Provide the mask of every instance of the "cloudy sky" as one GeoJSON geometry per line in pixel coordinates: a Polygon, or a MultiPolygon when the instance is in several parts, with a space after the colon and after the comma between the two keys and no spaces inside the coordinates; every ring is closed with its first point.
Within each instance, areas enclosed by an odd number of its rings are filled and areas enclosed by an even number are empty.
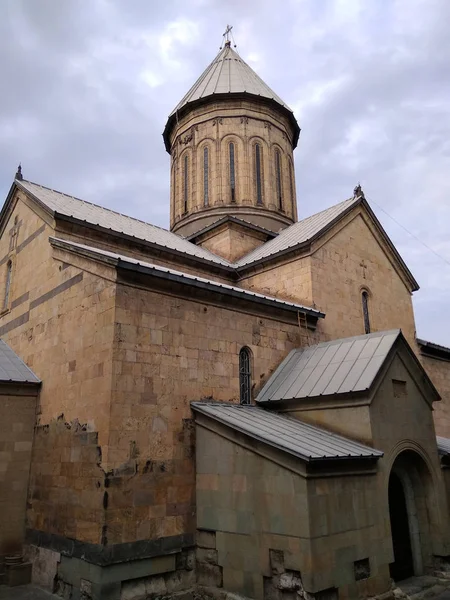
{"type": "Polygon", "coordinates": [[[359,180],[373,208],[421,286],[414,300],[418,336],[450,346],[450,68],[450,0],[202,0],[0,0],[0,194],[5,198],[20,160],[27,179],[166,227],[169,215],[169,160],[160,137],[168,114],[216,54],[227,22],[232,24],[238,52],[294,110],[302,130],[296,157],[297,193],[301,218],[348,198],[359,180]],[[423,245],[398,225],[413,233],[423,245]]]}

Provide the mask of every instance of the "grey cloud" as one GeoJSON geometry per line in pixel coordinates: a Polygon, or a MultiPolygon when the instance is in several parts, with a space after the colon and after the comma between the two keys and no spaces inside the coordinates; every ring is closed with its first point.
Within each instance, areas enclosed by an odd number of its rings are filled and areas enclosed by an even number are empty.
{"type": "Polygon", "coordinates": [[[0,4],[0,79],[3,88],[0,97],[0,190],[5,198],[19,159],[23,162],[24,177],[167,227],[169,208],[169,161],[160,137],[168,114],[217,52],[225,24],[231,21],[239,52],[296,112],[302,131],[296,155],[297,186],[300,215],[305,216],[350,196],[354,186],[360,179],[372,206],[423,288],[414,296],[419,335],[450,346],[450,318],[446,314],[450,285],[450,266],[425,249],[388,218],[376,205],[380,206],[450,261],[450,181],[448,177],[450,149],[450,39],[446,30],[450,17],[450,3],[444,0],[394,0],[390,2],[287,0],[278,11],[271,0],[230,0],[226,3],[208,0],[158,2],[107,0],[82,0],[6,0],[0,4]]]}

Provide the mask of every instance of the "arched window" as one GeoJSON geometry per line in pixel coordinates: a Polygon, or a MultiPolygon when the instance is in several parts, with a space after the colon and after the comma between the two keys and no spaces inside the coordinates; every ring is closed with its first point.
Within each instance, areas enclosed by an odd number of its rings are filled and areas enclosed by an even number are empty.
{"type": "Polygon", "coordinates": [[[236,202],[236,190],[235,167],[235,145],[232,141],[229,144],[229,167],[230,189],[230,194],[231,202],[236,202]]]}
{"type": "Polygon", "coordinates": [[[363,291],[362,294],[362,305],[364,322],[364,326],[365,332],[366,334],[370,333],[370,329],[369,308],[369,295],[367,291],[363,291]]]}
{"type": "Polygon", "coordinates": [[[293,208],[295,206],[294,189],[293,172],[291,163],[289,161],[289,179],[290,191],[290,195],[293,208]]]}
{"type": "Polygon", "coordinates": [[[262,205],[262,172],[261,174],[262,150],[261,146],[258,142],[255,147],[255,168],[256,190],[256,201],[258,205],[262,205]]]}
{"type": "Polygon", "coordinates": [[[278,206],[279,210],[283,210],[282,187],[281,164],[281,156],[280,151],[276,148],[275,155],[275,159],[276,181],[276,186],[278,206]]]}
{"type": "Polygon", "coordinates": [[[183,164],[183,211],[186,213],[188,210],[189,182],[189,158],[187,154],[185,154],[183,164]]]}
{"type": "Polygon", "coordinates": [[[240,394],[240,404],[250,404],[251,400],[251,363],[250,350],[245,347],[241,349],[239,356],[239,372],[240,394]]]}
{"type": "Polygon", "coordinates": [[[208,147],[204,147],[203,156],[203,194],[204,206],[208,206],[209,202],[209,152],[208,147]]]}
{"type": "Polygon", "coordinates": [[[4,300],[3,307],[4,309],[8,308],[10,292],[11,281],[12,269],[12,264],[11,260],[9,260],[6,267],[5,287],[4,296],[4,300]]]}

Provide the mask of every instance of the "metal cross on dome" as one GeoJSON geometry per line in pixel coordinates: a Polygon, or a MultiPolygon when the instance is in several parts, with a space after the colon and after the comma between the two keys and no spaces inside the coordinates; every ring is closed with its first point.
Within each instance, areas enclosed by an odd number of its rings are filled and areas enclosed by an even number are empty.
{"type": "MultiPolygon", "coordinates": [[[[233,38],[233,43],[234,41],[234,39],[232,34],[231,31],[233,28],[233,26],[227,24],[225,32],[223,34],[223,41],[225,41],[225,46],[231,47],[231,42],[230,37],[233,38]]],[[[234,46],[236,47],[236,45],[234,42],[234,46]]]]}

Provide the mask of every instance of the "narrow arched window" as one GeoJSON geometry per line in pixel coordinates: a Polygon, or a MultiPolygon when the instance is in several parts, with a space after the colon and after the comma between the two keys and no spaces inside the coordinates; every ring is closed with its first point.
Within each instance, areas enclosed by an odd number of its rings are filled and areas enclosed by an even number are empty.
{"type": "Polygon", "coordinates": [[[260,144],[256,143],[255,146],[255,167],[256,189],[256,200],[258,205],[262,205],[262,187],[261,170],[262,172],[261,165],[261,160],[262,150],[260,144]]]}
{"type": "Polygon", "coordinates": [[[229,144],[229,168],[230,190],[230,194],[231,202],[236,202],[236,189],[235,166],[235,145],[232,141],[229,144]]]}
{"type": "Polygon", "coordinates": [[[289,179],[290,191],[290,195],[293,208],[295,206],[294,189],[293,172],[291,163],[289,161],[289,179]]]}
{"type": "Polygon", "coordinates": [[[189,185],[189,158],[187,154],[184,156],[183,167],[183,209],[185,213],[188,211],[188,207],[189,185]]]}
{"type": "Polygon", "coordinates": [[[241,349],[239,356],[239,371],[240,393],[240,404],[250,404],[251,400],[251,360],[250,353],[249,349],[245,347],[241,349]]]}
{"type": "Polygon", "coordinates": [[[6,267],[5,287],[4,296],[4,300],[3,307],[4,309],[8,308],[10,292],[11,281],[12,269],[12,264],[11,260],[9,260],[6,267]]]}
{"type": "Polygon", "coordinates": [[[276,181],[276,187],[278,206],[279,210],[283,210],[282,188],[281,165],[281,156],[280,151],[276,148],[275,155],[275,159],[276,181]]]}
{"type": "Polygon", "coordinates": [[[205,147],[203,153],[203,194],[204,206],[208,206],[209,202],[209,152],[208,147],[205,147]]]}
{"type": "Polygon", "coordinates": [[[368,334],[370,333],[370,329],[369,308],[369,295],[367,291],[363,291],[362,294],[362,305],[363,313],[364,325],[365,333],[368,334]]]}

